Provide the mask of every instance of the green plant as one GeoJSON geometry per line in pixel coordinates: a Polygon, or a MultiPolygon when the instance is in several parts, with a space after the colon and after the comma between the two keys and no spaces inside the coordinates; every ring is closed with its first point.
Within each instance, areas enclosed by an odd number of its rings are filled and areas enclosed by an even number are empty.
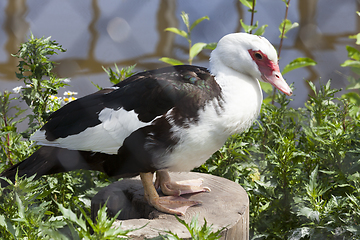
{"type": "Polygon", "coordinates": [[[106,203],[98,210],[97,217],[95,222],[89,217],[85,210],[80,207],[79,208],[82,214],[78,217],[71,209],[64,208],[61,204],[57,204],[63,216],[59,216],[66,221],[70,231],[69,239],[84,239],[88,240],[97,239],[124,239],[128,239],[127,233],[138,229],[123,230],[121,227],[115,228],[112,226],[120,212],[118,212],[113,218],[109,218],[106,211],[107,210],[106,203]],[[83,216],[85,219],[84,221],[83,216]]]}
{"type": "MultiPolygon", "coordinates": [[[[188,46],[189,51],[188,53],[189,59],[188,57],[188,62],[191,66],[194,58],[204,49],[211,49],[211,50],[215,49],[216,45],[216,43],[211,43],[207,44],[202,42],[194,43],[196,44],[192,45],[191,34],[192,30],[201,22],[206,19],[207,20],[209,20],[208,16],[205,16],[200,18],[196,20],[191,24],[190,23],[188,14],[182,11],[181,16],[182,20],[184,23],[187,29],[187,31],[181,30],[177,28],[173,27],[166,28],[165,31],[167,31],[172,32],[179,35],[184,38],[187,39],[189,45],[188,46]]],[[[164,57],[160,58],[160,60],[166,63],[173,65],[180,65],[184,64],[183,62],[175,59],[166,57],[164,57]]]]}
{"type": "Polygon", "coordinates": [[[35,38],[31,33],[29,40],[22,44],[18,52],[12,56],[16,57],[20,59],[18,67],[19,72],[16,73],[16,77],[24,82],[25,86],[20,88],[19,90],[21,98],[25,101],[28,106],[32,109],[33,113],[28,115],[30,123],[29,122],[28,136],[35,130],[43,125],[50,113],[60,108],[60,103],[56,101],[51,101],[51,96],[55,96],[58,92],[58,89],[67,85],[64,79],[59,79],[52,71],[55,65],[55,62],[49,60],[49,56],[56,54],[59,52],[65,52],[61,45],[55,42],[50,40],[50,37],[46,38],[35,38]]]}
{"type": "MultiPolygon", "coordinates": [[[[360,98],[358,90],[360,89],[360,51],[355,48],[351,46],[346,46],[346,51],[347,49],[349,59],[344,62],[344,63],[340,65],[343,67],[351,67],[351,71],[359,78],[355,78],[354,76],[348,76],[347,78],[349,82],[349,84],[346,89],[351,91],[342,95],[342,98],[347,99],[349,99],[352,104],[354,104],[353,110],[350,114],[357,115],[360,111],[360,98]],[[356,91],[358,92],[353,92],[356,91]]],[[[349,38],[354,39],[356,39],[355,45],[360,45],[360,33],[358,33],[358,34],[350,36],[349,37],[349,38]]],[[[356,13],[360,16],[360,11],[356,13]]]]}
{"type": "Polygon", "coordinates": [[[16,183],[9,182],[10,185],[5,189],[1,188],[0,203],[0,235],[2,239],[48,239],[53,238],[60,239],[61,234],[57,230],[63,227],[65,224],[53,218],[49,218],[50,213],[49,209],[50,201],[40,201],[38,200],[43,187],[38,182],[34,181],[33,182],[34,176],[27,178],[20,179],[16,176],[16,183]]]}
{"type": "MultiPolygon", "coordinates": [[[[69,173],[58,174],[49,176],[44,176],[37,180],[34,180],[34,176],[26,178],[20,178],[16,177],[15,183],[8,181],[10,185],[5,188],[0,189],[1,193],[0,198],[0,236],[7,239],[24,239],[27,237],[31,239],[77,239],[73,236],[90,236],[93,230],[99,236],[103,236],[96,239],[111,239],[106,237],[111,236],[115,236],[110,234],[113,230],[106,224],[114,219],[106,219],[105,209],[100,209],[98,217],[98,222],[88,225],[75,220],[70,217],[79,215],[79,220],[85,218],[86,222],[90,221],[90,201],[100,187],[104,187],[110,183],[104,175],[104,174],[91,171],[82,170],[69,173]],[[69,230],[72,235],[68,238],[69,230]]],[[[118,229],[114,234],[120,233],[125,234],[118,229]]]]}
{"type": "Polygon", "coordinates": [[[260,36],[264,34],[266,27],[268,27],[269,26],[265,24],[258,28],[258,20],[254,25],[254,18],[256,2],[255,0],[239,0],[245,7],[249,8],[248,11],[251,12],[251,16],[250,25],[245,24],[242,19],[240,19],[240,23],[246,33],[250,33],[251,34],[253,30],[257,29],[255,33],[254,34],[260,36]]]}
{"type": "MultiPolygon", "coordinates": [[[[135,73],[134,70],[134,69],[136,66],[136,64],[126,67],[119,69],[117,65],[115,63],[115,71],[110,68],[106,69],[104,66],[103,69],[107,74],[111,83],[115,85],[127,78],[131,76],[135,73]]],[[[95,86],[100,90],[103,88],[98,85],[93,83],[94,87],[95,86]]]]}
{"type": "MultiPolygon", "coordinates": [[[[111,83],[115,85],[116,84],[117,84],[123,80],[133,75],[135,72],[133,71],[136,65],[136,64],[126,67],[119,69],[117,65],[115,63],[115,71],[110,68],[110,66],[107,70],[105,67],[102,67],[103,69],[107,74],[111,83]]],[[[99,90],[103,89],[102,87],[92,82],[93,85],[99,90]]]]}
{"type": "MultiPolygon", "coordinates": [[[[194,216],[191,221],[189,225],[183,220],[179,218],[175,215],[176,219],[183,225],[185,226],[188,231],[191,235],[191,239],[194,240],[213,240],[220,239],[221,235],[220,234],[226,227],[222,228],[215,232],[212,231],[212,225],[208,226],[207,223],[206,219],[204,219],[204,223],[203,226],[199,226],[198,220],[198,216],[194,216]]],[[[170,232],[172,231],[167,231],[165,232],[169,235],[163,236],[162,237],[163,239],[176,240],[180,240],[179,236],[177,234],[170,232]]]]}
{"type": "Polygon", "coordinates": [[[2,171],[6,168],[13,165],[20,159],[24,159],[29,153],[33,151],[29,144],[32,144],[28,141],[22,141],[22,134],[18,132],[17,124],[23,121],[25,118],[20,116],[26,111],[16,106],[11,106],[10,103],[18,99],[17,97],[11,97],[12,93],[13,92],[5,91],[2,93],[0,93],[0,144],[1,147],[0,152],[0,158],[4,160],[0,166],[0,171],[2,171]],[[10,115],[10,111],[15,112],[10,115]]]}
{"type": "Polygon", "coordinates": [[[1,145],[0,155],[1,159],[6,160],[1,162],[0,169],[1,171],[23,159],[37,149],[31,146],[31,142],[27,140],[32,133],[43,125],[50,114],[61,107],[61,103],[60,98],[56,97],[59,88],[66,86],[66,80],[57,78],[52,71],[56,63],[49,60],[50,55],[66,51],[54,41],[49,38],[36,38],[31,34],[29,40],[21,45],[18,52],[12,56],[19,58],[18,71],[16,75],[19,80],[22,80],[25,86],[20,86],[13,89],[14,92],[6,91],[0,94],[0,126],[1,130],[0,137],[0,147],[1,145]],[[16,106],[11,106],[10,102],[20,99],[24,100],[33,112],[24,117],[25,111],[16,106]],[[29,120],[28,127],[25,131],[19,132],[17,125],[27,118],[29,120]],[[10,96],[15,93],[20,95],[15,97],[10,96]],[[9,113],[15,111],[15,113],[9,113]]]}

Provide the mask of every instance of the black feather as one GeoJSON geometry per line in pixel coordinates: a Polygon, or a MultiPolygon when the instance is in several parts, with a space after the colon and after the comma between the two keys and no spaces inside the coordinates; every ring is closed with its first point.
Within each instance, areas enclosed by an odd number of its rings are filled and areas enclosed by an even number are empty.
{"type": "Polygon", "coordinates": [[[46,139],[51,141],[80,133],[86,129],[100,124],[99,114],[103,109],[108,108],[115,110],[122,108],[128,111],[134,110],[138,115],[139,121],[146,122],[154,121],[150,125],[140,128],[129,135],[119,149],[117,154],[109,154],[97,152],[72,150],[61,148],[44,146],[22,162],[4,171],[0,176],[7,177],[13,181],[17,170],[20,176],[24,175],[31,176],[36,173],[38,178],[43,175],[80,169],[91,169],[106,172],[109,176],[128,177],[134,176],[142,172],[155,172],[158,161],[163,161],[167,154],[173,150],[179,140],[172,134],[170,122],[183,127],[187,127],[185,123],[189,121],[198,121],[199,109],[204,108],[208,101],[217,98],[220,108],[222,100],[221,90],[214,78],[205,68],[200,67],[183,65],[142,72],[134,75],[117,84],[112,88],[102,90],[95,93],[78,99],[66,105],[49,116],[48,122],[40,129],[45,131],[46,139]],[[172,110],[170,116],[164,117],[168,110],[172,110]]]}
{"type": "Polygon", "coordinates": [[[184,123],[185,119],[190,119],[197,122],[198,110],[205,106],[206,102],[216,97],[221,99],[221,89],[212,76],[205,68],[185,65],[169,67],[139,73],[132,76],[117,84],[114,89],[103,90],[76,100],[66,105],[62,108],[55,112],[49,117],[48,122],[41,128],[45,131],[46,139],[52,141],[58,138],[64,138],[70,135],[74,135],[79,133],[90,127],[93,127],[101,123],[98,117],[99,113],[105,108],[110,108],[116,110],[123,108],[128,111],[134,110],[138,115],[138,119],[143,122],[149,122],[173,109],[173,117],[176,124],[180,125],[184,123]]]}

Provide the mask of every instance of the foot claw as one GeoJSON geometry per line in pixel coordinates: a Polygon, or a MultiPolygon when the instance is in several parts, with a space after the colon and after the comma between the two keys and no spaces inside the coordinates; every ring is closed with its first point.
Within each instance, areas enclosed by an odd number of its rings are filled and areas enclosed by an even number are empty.
{"type": "Polygon", "coordinates": [[[182,194],[202,192],[210,192],[210,188],[206,187],[202,187],[203,179],[188,180],[175,182],[171,182],[168,172],[164,170],[156,171],[156,180],[154,184],[152,183],[153,177],[153,173],[140,173],[141,179],[144,186],[144,196],[150,205],[154,207],[158,210],[162,212],[179,215],[185,215],[186,210],[190,207],[196,205],[201,204],[201,201],[197,201],[189,200],[179,196],[182,194]],[[171,196],[160,197],[155,189],[160,187],[163,193],[171,196]]]}
{"type": "Polygon", "coordinates": [[[165,195],[175,196],[179,196],[185,194],[191,193],[206,192],[211,192],[210,188],[206,187],[202,187],[203,180],[202,178],[196,179],[179,181],[175,182],[171,182],[170,176],[169,176],[168,172],[164,170],[161,170],[156,172],[156,177],[155,186],[156,188],[160,187],[162,191],[165,195]]]}
{"type": "Polygon", "coordinates": [[[156,209],[160,211],[178,215],[181,216],[185,215],[187,209],[192,206],[198,205],[202,203],[201,201],[196,201],[190,200],[180,197],[171,196],[168,196],[164,197],[160,197],[158,203],[153,205],[156,209]]]}

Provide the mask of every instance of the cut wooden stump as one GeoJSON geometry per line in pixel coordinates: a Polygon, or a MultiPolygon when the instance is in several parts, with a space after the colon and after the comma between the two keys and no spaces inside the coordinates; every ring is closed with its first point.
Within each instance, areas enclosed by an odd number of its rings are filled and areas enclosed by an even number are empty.
{"type": "MultiPolygon", "coordinates": [[[[249,239],[249,200],[246,192],[240,185],[229,180],[216,176],[205,174],[191,172],[187,173],[170,173],[172,180],[177,181],[201,178],[204,180],[203,185],[211,188],[211,193],[201,193],[182,195],[182,197],[193,200],[198,200],[203,201],[201,205],[190,207],[187,211],[185,216],[179,217],[189,223],[197,214],[200,226],[204,225],[204,217],[209,225],[213,224],[213,231],[226,227],[222,232],[222,238],[227,240],[231,239],[242,240],[249,239]]],[[[125,179],[111,184],[98,192],[92,200],[92,218],[95,219],[99,207],[107,202],[108,212],[112,217],[120,210],[122,210],[114,226],[120,226],[124,229],[139,228],[145,225],[147,226],[143,228],[132,232],[128,235],[133,239],[140,239],[157,237],[161,233],[165,234],[164,231],[170,231],[177,234],[180,238],[191,239],[190,235],[186,228],[172,215],[160,212],[148,205],[144,198],[143,187],[140,178],[125,179]]]]}

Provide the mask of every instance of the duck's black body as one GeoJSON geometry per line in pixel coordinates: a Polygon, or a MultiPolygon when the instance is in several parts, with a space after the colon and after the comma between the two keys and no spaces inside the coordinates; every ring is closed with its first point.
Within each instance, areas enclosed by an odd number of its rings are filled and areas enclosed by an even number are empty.
{"type": "Polygon", "coordinates": [[[65,138],[70,135],[74,135],[83,131],[87,128],[102,124],[97,115],[105,108],[116,110],[122,108],[127,111],[134,111],[138,116],[139,121],[147,123],[166,113],[171,109],[174,109],[173,118],[176,124],[182,125],[186,118],[190,118],[196,121],[199,108],[204,107],[207,101],[220,96],[221,89],[207,69],[200,67],[185,65],[169,67],[144,72],[136,74],[119,83],[112,88],[102,90],[74,101],[55,112],[50,116],[47,123],[41,130],[45,130],[47,140],[52,141],[58,138],[65,138]]]}
{"type": "MultiPolygon", "coordinates": [[[[156,162],[160,152],[169,153],[179,140],[170,132],[173,125],[186,128],[189,121],[194,122],[198,121],[198,110],[205,107],[206,102],[215,98],[221,98],[221,89],[209,72],[205,68],[185,65],[159,69],[135,74],[111,88],[102,90],[71,102],[52,114],[41,130],[45,135],[46,142],[41,143],[49,146],[44,146],[27,159],[2,173],[1,176],[9,178],[13,181],[16,171],[19,171],[19,176],[26,175],[30,176],[36,173],[38,178],[43,175],[80,169],[90,169],[102,171],[110,176],[129,177],[137,175],[141,172],[153,172],[159,169],[156,162]],[[65,148],[56,144],[56,140],[78,135],[85,130],[102,124],[99,118],[99,113],[105,109],[116,111],[122,108],[128,112],[133,111],[137,115],[138,121],[143,122],[144,126],[134,130],[125,138],[122,145],[118,146],[117,153],[85,150],[82,142],[90,140],[79,138],[78,143],[79,147],[75,145],[65,148]],[[167,114],[170,109],[172,114],[167,114]]],[[[92,136],[96,139],[96,133],[92,136]]]]}

